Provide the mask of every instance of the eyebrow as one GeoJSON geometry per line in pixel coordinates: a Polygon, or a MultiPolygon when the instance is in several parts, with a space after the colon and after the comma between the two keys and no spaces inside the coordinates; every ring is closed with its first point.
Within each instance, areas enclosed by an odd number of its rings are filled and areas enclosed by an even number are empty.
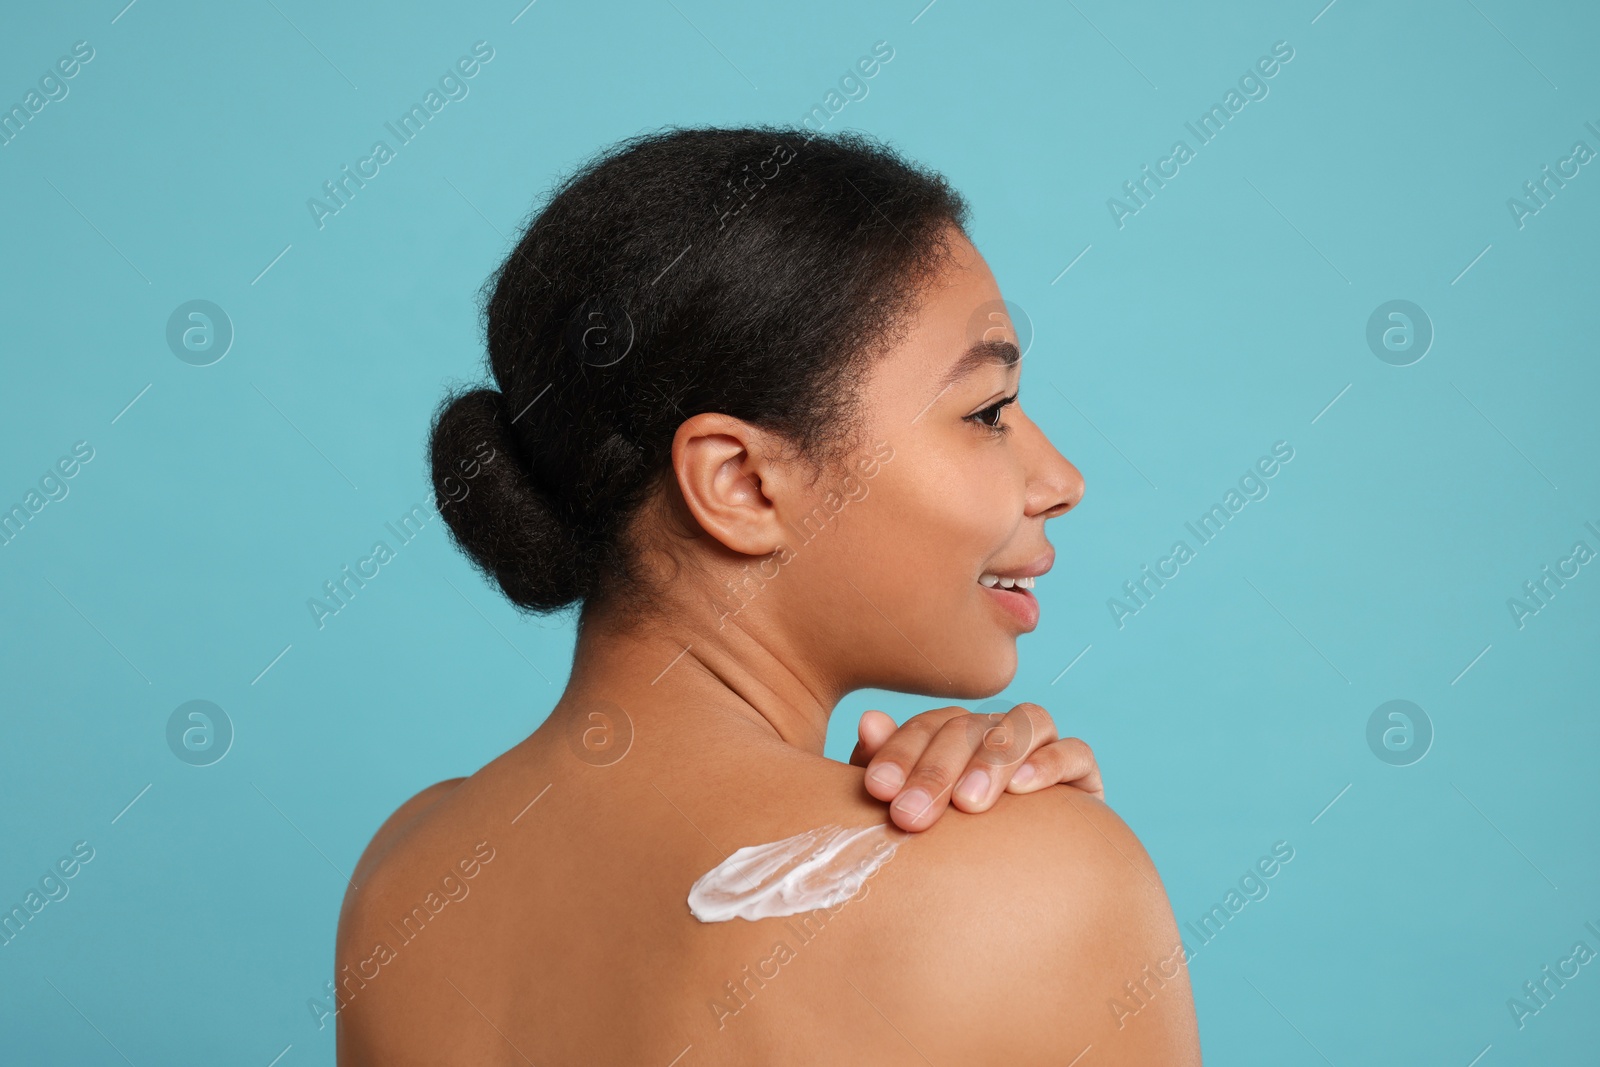
{"type": "Polygon", "coordinates": [[[985,366],[994,365],[1009,367],[1020,363],[1022,356],[1016,345],[1006,340],[979,341],[966,350],[946,373],[940,382],[940,392],[947,390],[956,383],[985,366]]]}

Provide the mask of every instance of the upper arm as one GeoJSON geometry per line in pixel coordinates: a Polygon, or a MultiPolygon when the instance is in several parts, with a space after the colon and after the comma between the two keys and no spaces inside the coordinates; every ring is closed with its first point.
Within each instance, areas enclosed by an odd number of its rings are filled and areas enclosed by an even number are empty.
{"type": "Polygon", "coordinates": [[[1095,1065],[1199,1065],[1199,1043],[1185,956],[1167,896],[1151,861],[1136,837],[1109,807],[1076,789],[1054,787],[958,822],[961,830],[942,841],[929,837],[924,861],[908,863],[892,892],[906,891],[914,901],[899,925],[906,965],[900,975],[879,979],[899,986],[901,1006],[949,1060],[980,1064],[1067,1064],[1090,1046],[1095,1065]]]}
{"type": "MultiPolygon", "coordinates": [[[[341,1064],[362,1064],[378,1061],[372,1038],[383,1031],[373,1031],[369,1010],[346,1013],[347,1002],[366,985],[350,976],[348,968],[359,972],[362,960],[372,952],[374,943],[388,940],[392,936],[382,923],[405,910],[386,898],[393,897],[397,874],[403,882],[403,872],[390,873],[383,861],[416,822],[464,779],[457,778],[436,783],[407,800],[381,825],[357,862],[341,906],[336,940],[335,979],[351,984],[342,985],[334,1001],[339,1006],[337,1038],[338,1057],[341,1064]]],[[[372,994],[361,996],[363,1010],[374,1000],[372,994]]]]}

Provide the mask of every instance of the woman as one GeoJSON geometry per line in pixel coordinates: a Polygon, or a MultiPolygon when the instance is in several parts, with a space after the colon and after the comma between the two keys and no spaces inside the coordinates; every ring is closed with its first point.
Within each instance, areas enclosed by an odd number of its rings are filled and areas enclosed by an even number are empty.
{"type": "Polygon", "coordinates": [[[341,1064],[1038,1064],[1199,1063],[1191,997],[1170,905],[1138,840],[1098,798],[1098,776],[1081,742],[1058,742],[1041,708],[1021,704],[998,723],[943,708],[892,734],[882,714],[864,719],[855,767],[822,757],[828,717],[844,694],[869,687],[971,700],[1002,691],[1017,670],[1016,639],[1038,621],[1031,585],[1053,564],[1043,525],[1081,500],[1084,481],[1019,407],[1020,354],[994,278],[964,233],[968,206],[945,182],[864,137],[766,128],[673,131],[630,139],[564,180],[495,277],[485,310],[494,389],[469,390],[445,403],[431,436],[433,474],[456,541],[517,605],[539,613],[581,605],[573,671],[559,703],[530,737],[473,775],[426,789],[385,822],[358,866],[339,924],[341,1064]],[[773,888],[804,875],[798,897],[773,888]],[[762,846],[788,856],[764,868],[762,846]]]}

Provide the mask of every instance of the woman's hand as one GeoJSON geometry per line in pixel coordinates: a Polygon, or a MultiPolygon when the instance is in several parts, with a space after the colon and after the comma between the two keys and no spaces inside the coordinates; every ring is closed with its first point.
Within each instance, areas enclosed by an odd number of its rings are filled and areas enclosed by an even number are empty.
{"type": "Polygon", "coordinates": [[[1103,801],[1104,791],[1097,763],[1090,747],[1078,738],[1059,739],[1052,717],[1038,704],[1020,703],[1006,713],[976,714],[955,705],[920,713],[899,726],[883,711],[868,710],[859,722],[860,739],[849,762],[866,768],[865,786],[872,796],[890,803],[891,821],[906,831],[921,831],[933,825],[951,802],[960,810],[978,814],[992,806],[1001,792],[1027,793],[1058,783],[1070,784],[1103,801]]]}

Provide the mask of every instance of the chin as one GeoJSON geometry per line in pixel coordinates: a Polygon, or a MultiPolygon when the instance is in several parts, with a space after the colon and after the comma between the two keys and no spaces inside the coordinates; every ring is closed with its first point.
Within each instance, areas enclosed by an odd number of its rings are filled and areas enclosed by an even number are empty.
{"type": "Polygon", "coordinates": [[[937,695],[960,701],[980,700],[995,696],[1009,686],[1014,679],[1018,669],[1018,655],[1014,639],[1006,639],[992,648],[983,649],[984,655],[971,657],[959,665],[960,671],[945,669],[943,676],[936,676],[932,681],[937,688],[929,691],[929,695],[937,695]]]}

